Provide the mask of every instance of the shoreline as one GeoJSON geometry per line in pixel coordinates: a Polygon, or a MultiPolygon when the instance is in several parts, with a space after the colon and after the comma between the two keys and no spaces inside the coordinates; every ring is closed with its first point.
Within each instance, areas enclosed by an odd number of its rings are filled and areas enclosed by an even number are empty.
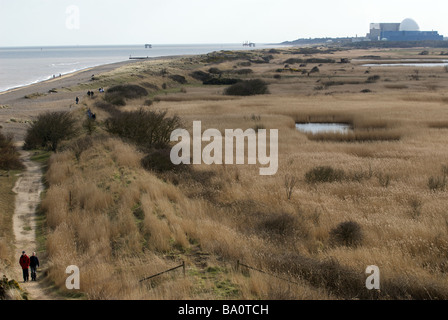
{"type": "Polygon", "coordinates": [[[169,56],[151,57],[143,59],[130,59],[118,62],[109,63],[85,68],[64,74],[60,76],[17,87],[0,92],[0,106],[5,105],[18,99],[19,93],[22,98],[27,94],[39,92],[47,92],[52,89],[59,87],[60,88],[68,88],[90,80],[92,76],[112,71],[129,64],[138,63],[144,61],[153,61],[160,60],[182,58],[190,55],[177,55],[173,56],[169,56]]]}
{"type": "Polygon", "coordinates": [[[132,61],[124,60],[124,61],[105,64],[98,65],[84,68],[63,74],[54,78],[51,78],[43,80],[28,84],[22,85],[8,89],[4,91],[0,91],[0,97],[4,95],[24,89],[25,89],[55,82],[56,83],[61,80],[66,80],[69,78],[88,71],[94,71],[97,69],[101,69],[101,72],[105,72],[114,70],[120,67],[129,63],[136,62],[132,61]],[[110,68],[107,67],[110,66],[110,68]]]}
{"type": "MultiPolygon", "coordinates": [[[[16,143],[23,142],[25,137],[29,122],[43,112],[62,111],[72,110],[82,107],[81,102],[78,106],[75,102],[75,98],[78,97],[82,100],[87,93],[83,89],[75,88],[81,84],[90,84],[93,75],[98,76],[105,73],[112,72],[128,65],[145,63],[143,61],[164,61],[199,56],[202,54],[181,54],[177,55],[150,57],[142,60],[138,59],[130,59],[119,62],[105,64],[87,68],[73,72],[54,78],[0,92],[0,131],[4,134],[11,134],[16,143]]],[[[97,88],[91,88],[91,90],[97,90],[97,88]]]]}
{"type": "Polygon", "coordinates": [[[98,75],[116,70],[124,66],[131,64],[149,60],[153,61],[158,60],[179,59],[189,55],[179,55],[177,56],[169,56],[153,57],[143,60],[135,60],[131,59],[119,62],[106,64],[88,68],[73,72],[59,77],[53,78],[28,85],[0,92],[0,130],[5,134],[12,134],[15,141],[18,142],[23,141],[27,130],[27,123],[42,112],[51,111],[61,111],[68,110],[79,106],[75,104],[75,97],[79,96],[80,98],[86,93],[80,90],[74,91],[60,91],[57,89],[65,89],[76,86],[83,83],[89,83],[93,75],[98,75]],[[24,98],[27,96],[32,96],[37,93],[36,97],[28,98],[24,98]],[[51,93],[54,88],[56,93],[51,93]]]}

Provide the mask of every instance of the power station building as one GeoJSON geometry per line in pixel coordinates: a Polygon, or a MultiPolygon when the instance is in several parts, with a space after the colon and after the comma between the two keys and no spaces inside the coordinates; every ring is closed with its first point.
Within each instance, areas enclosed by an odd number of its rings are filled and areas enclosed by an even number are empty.
{"type": "Polygon", "coordinates": [[[437,31],[421,31],[417,23],[412,19],[406,19],[399,23],[370,23],[370,33],[368,33],[366,37],[372,41],[412,41],[435,40],[443,40],[443,36],[439,35],[437,31]]]}

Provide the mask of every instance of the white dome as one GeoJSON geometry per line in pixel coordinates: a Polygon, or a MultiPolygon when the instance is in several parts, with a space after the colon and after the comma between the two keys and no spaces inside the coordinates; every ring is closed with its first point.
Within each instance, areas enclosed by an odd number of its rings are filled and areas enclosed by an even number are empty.
{"type": "Polygon", "coordinates": [[[420,31],[420,29],[417,23],[412,19],[407,18],[401,22],[399,29],[401,31],[420,31]]]}

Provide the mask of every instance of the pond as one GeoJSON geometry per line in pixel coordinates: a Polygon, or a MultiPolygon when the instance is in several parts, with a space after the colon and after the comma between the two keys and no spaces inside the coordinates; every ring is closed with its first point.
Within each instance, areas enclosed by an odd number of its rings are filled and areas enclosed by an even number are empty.
{"type": "Polygon", "coordinates": [[[296,130],[297,128],[300,132],[307,133],[315,134],[322,133],[348,133],[352,131],[352,129],[351,125],[343,123],[296,123],[296,130]]]}
{"type": "Polygon", "coordinates": [[[432,59],[425,60],[413,59],[402,59],[400,60],[384,60],[384,63],[376,63],[364,64],[361,66],[368,67],[443,67],[448,66],[448,60],[432,59]]]}

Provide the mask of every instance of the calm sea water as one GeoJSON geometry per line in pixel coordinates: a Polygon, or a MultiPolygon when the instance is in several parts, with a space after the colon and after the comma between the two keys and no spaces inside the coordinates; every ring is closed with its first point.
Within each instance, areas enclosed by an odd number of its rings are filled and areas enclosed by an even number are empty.
{"type": "Polygon", "coordinates": [[[273,48],[273,45],[269,45],[257,44],[256,48],[245,47],[241,44],[208,44],[206,45],[152,45],[152,48],[145,49],[145,45],[127,46],[85,46],[63,47],[31,47],[9,48],[0,48],[0,92],[50,79],[53,75],[58,76],[59,74],[63,75],[91,67],[128,60],[130,56],[137,57],[157,57],[183,55],[204,54],[215,51],[226,50],[244,50],[266,48],[273,48]]]}

